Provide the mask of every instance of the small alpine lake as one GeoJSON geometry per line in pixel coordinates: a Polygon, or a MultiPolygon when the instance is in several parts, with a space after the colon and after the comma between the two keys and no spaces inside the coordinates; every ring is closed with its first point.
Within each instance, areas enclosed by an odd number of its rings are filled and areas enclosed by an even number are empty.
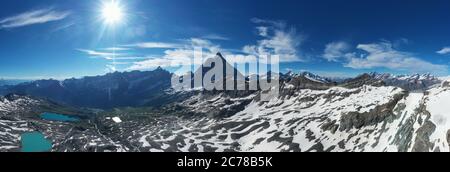
{"type": "Polygon", "coordinates": [[[28,132],[30,133],[25,133],[21,135],[21,152],[47,152],[51,150],[52,148],[52,142],[45,138],[45,137],[42,133],[38,132],[28,132]]]}
{"type": "Polygon", "coordinates": [[[73,116],[64,115],[60,114],[52,113],[45,112],[40,115],[41,118],[45,120],[54,121],[71,122],[75,122],[80,120],[81,119],[73,116]]]}

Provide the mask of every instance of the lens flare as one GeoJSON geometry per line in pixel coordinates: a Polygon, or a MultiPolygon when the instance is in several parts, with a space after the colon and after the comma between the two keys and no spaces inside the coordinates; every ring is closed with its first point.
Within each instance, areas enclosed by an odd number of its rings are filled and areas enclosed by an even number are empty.
{"type": "Polygon", "coordinates": [[[120,22],[123,20],[124,14],[122,7],[121,7],[119,2],[114,0],[110,0],[112,1],[105,2],[103,5],[102,10],[102,17],[104,21],[108,24],[115,24],[120,22]]]}

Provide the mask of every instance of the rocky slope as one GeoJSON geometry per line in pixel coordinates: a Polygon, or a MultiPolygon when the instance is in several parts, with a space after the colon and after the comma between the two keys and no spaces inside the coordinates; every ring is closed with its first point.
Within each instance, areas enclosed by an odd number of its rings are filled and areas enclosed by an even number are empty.
{"type": "MultiPolygon", "coordinates": [[[[230,117],[220,118],[178,119],[174,125],[164,126],[155,130],[145,130],[146,135],[134,137],[141,143],[141,150],[148,151],[395,151],[449,151],[449,126],[446,113],[450,109],[442,108],[442,104],[450,100],[449,87],[444,85],[427,91],[417,92],[409,92],[399,87],[363,85],[357,88],[332,87],[328,89],[301,89],[287,85],[283,87],[283,96],[268,102],[259,102],[254,99],[241,111],[230,117]]],[[[227,108],[221,104],[224,96],[219,96],[206,98],[200,103],[197,98],[193,98],[196,103],[184,105],[198,112],[204,109],[207,113],[209,108],[201,108],[210,106],[227,108]]],[[[255,95],[245,97],[251,100],[255,95]]],[[[368,81],[363,77],[361,82],[368,81]]],[[[229,98],[232,102],[237,100],[229,98]]],[[[356,83],[353,79],[351,83],[356,83]]]]}
{"type": "MultiPolygon", "coordinates": [[[[153,111],[150,119],[152,125],[139,125],[138,130],[133,130],[130,126],[138,124],[129,117],[137,114],[129,113],[122,123],[109,126],[123,133],[113,136],[123,140],[128,139],[135,151],[449,151],[447,132],[450,128],[446,122],[446,109],[439,108],[447,99],[448,84],[444,83],[440,86],[426,91],[410,92],[398,87],[380,85],[381,82],[367,82],[372,80],[365,77],[360,77],[338,86],[318,87],[304,88],[303,84],[296,84],[297,80],[303,78],[294,78],[282,85],[282,95],[267,102],[258,101],[258,92],[252,93],[236,98],[224,93],[216,94],[203,93],[177,104],[176,107],[161,110],[158,115],[153,111]],[[220,116],[207,114],[219,114],[225,110],[229,114],[233,112],[238,112],[233,115],[220,116]],[[161,115],[167,112],[178,115],[173,116],[161,115]],[[362,85],[355,88],[355,83],[362,85]]],[[[309,80],[311,85],[324,83],[309,80]]]]}
{"type": "Polygon", "coordinates": [[[122,146],[113,142],[107,137],[103,136],[94,123],[92,123],[95,116],[90,112],[59,105],[55,103],[46,100],[34,98],[28,96],[8,95],[4,97],[0,97],[0,152],[4,152],[9,151],[16,152],[21,150],[21,135],[29,132],[36,131],[40,132],[53,143],[53,151],[63,152],[64,151],[125,151],[122,146]],[[39,115],[45,112],[51,112],[76,116],[82,120],[75,122],[50,121],[42,119],[39,115]]]}

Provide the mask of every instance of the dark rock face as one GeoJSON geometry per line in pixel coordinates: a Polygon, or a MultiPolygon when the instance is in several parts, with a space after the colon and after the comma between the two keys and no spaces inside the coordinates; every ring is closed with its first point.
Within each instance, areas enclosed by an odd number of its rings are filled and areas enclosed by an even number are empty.
{"type": "MultiPolygon", "coordinates": [[[[294,95],[300,90],[304,89],[319,90],[326,90],[334,86],[336,86],[336,82],[320,82],[317,80],[311,80],[311,78],[309,78],[303,75],[290,76],[284,75],[280,75],[280,89],[281,87],[280,93],[280,97],[283,98],[289,98],[294,95]]],[[[310,99],[314,99],[311,96],[310,99]]]]}
{"type": "Polygon", "coordinates": [[[373,125],[378,123],[383,122],[388,118],[394,116],[393,110],[394,108],[397,104],[405,95],[406,94],[396,94],[393,99],[387,103],[382,105],[376,106],[375,109],[365,113],[351,112],[347,114],[343,114],[341,117],[339,130],[342,131],[347,131],[353,128],[359,129],[365,126],[373,125]]]}
{"type": "Polygon", "coordinates": [[[314,81],[309,79],[309,78],[302,76],[297,76],[299,77],[294,77],[288,82],[287,83],[294,85],[295,88],[298,89],[306,89],[321,90],[325,90],[331,88],[331,87],[337,85],[334,83],[326,83],[314,81]]]}
{"type": "Polygon", "coordinates": [[[192,98],[185,97],[188,98],[181,104],[186,108],[192,111],[201,111],[210,117],[219,118],[223,118],[232,116],[237,113],[245,109],[246,106],[256,99],[252,97],[248,97],[257,94],[257,91],[197,91],[190,93],[196,97],[192,98]]]}
{"type": "Polygon", "coordinates": [[[369,74],[364,74],[352,79],[347,80],[340,84],[340,86],[348,88],[356,88],[360,87],[364,85],[379,86],[384,86],[385,84],[383,81],[375,78],[369,74]]]}
{"type": "Polygon", "coordinates": [[[436,128],[435,124],[429,121],[425,121],[424,125],[420,127],[417,131],[417,135],[414,146],[413,145],[412,151],[415,152],[429,152],[433,150],[434,144],[429,141],[429,138],[436,128]]]}
{"type": "Polygon", "coordinates": [[[450,130],[448,130],[447,132],[446,139],[447,137],[447,142],[449,145],[450,147],[450,130]]]}
{"type": "Polygon", "coordinates": [[[334,133],[338,130],[339,126],[340,125],[336,124],[336,120],[331,121],[328,119],[327,118],[327,122],[324,123],[321,127],[321,129],[325,131],[329,131],[334,134],[334,133]]]}

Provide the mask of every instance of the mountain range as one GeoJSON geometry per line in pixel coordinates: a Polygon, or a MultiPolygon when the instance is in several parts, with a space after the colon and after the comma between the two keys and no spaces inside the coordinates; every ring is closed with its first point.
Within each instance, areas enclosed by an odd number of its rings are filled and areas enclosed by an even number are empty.
{"type": "MultiPolygon", "coordinates": [[[[44,134],[53,143],[51,151],[160,151],[171,152],[182,151],[186,152],[235,151],[268,151],[272,152],[287,151],[339,151],[450,151],[450,125],[447,113],[450,111],[445,105],[450,99],[450,82],[429,74],[402,76],[373,73],[363,74],[353,78],[338,80],[319,76],[308,72],[280,74],[280,95],[267,101],[260,99],[261,90],[208,91],[200,89],[184,90],[173,90],[170,85],[173,74],[161,68],[151,71],[116,72],[100,76],[63,80],[40,80],[4,87],[4,97],[0,98],[0,151],[20,151],[20,135],[25,132],[38,131],[44,134]],[[54,121],[45,120],[39,115],[46,112],[63,114],[80,118],[78,122],[54,121]]],[[[224,75],[213,79],[226,82],[232,77],[224,75]]],[[[219,53],[215,58],[224,60],[224,65],[229,65],[219,53]]],[[[202,66],[200,70],[204,72],[211,69],[202,66]]],[[[246,85],[255,80],[245,78],[246,85]]]]}
{"type": "Polygon", "coordinates": [[[110,73],[102,76],[86,77],[79,79],[67,79],[62,81],[56,80],[40,80],[18,84],[14,86],[10,86],[2,92],[9,94],[29,95],[47,99],[72,106],[80,107],[101,108],[109,108],[125,106],[142,106],[146,104],[159,104],[165,102],[155,101],[162,95],[166,89],[170,88],[172,74],[161,68],[151,71],[141,72],[139,71],[110,73]]]}

